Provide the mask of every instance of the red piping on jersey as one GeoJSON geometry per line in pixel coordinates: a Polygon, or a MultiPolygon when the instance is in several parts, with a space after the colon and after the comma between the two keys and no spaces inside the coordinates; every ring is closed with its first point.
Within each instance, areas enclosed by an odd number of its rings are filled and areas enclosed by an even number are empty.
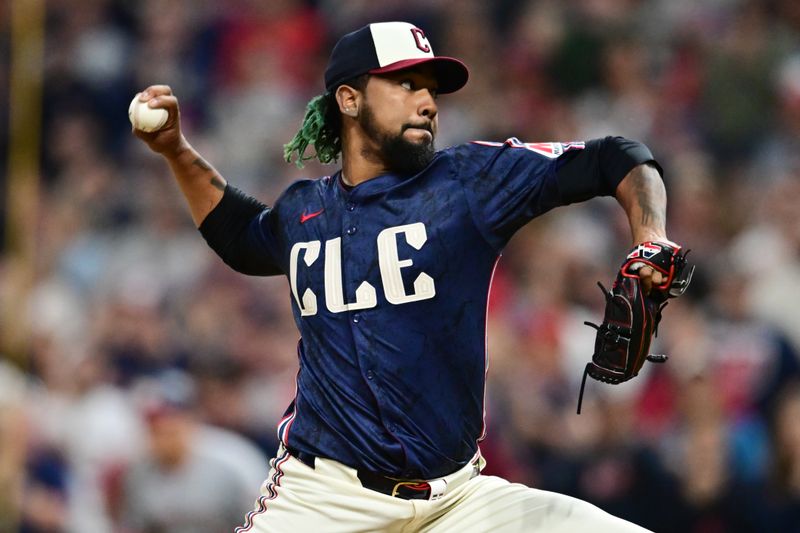
{"type": "Polygon", "coordinates": [[[295,419],[296,411],[296,399],[295,404],[292,412],[287,415],[279,421],[278,430],[278,435],[279,439],[284,445],[288,446],[288,436],[290,427],[295,419]]]}
{"type": "MultiPolygon", "coordinates": [[[[300,370],[299,368],[295,380],[295,389],[292,412],[284,416],[280,421],[278,425],[278,440],[288,447],[289,432],[293,423],[296,418],[298,407],[297,408],[298,385],[300,370]]],[[[300,339],[297,345],[298,365],[300,360],[300,348],[302,339],[300,339]]]]}
{"type": "Polygon", "coordinates": [[[489,365],[488,342],[488,329],[489,309],[491,289],[495,274],[501,255],[498,255],[494,262],[487,292],[485,318],[485,346],[484,350],[485,366],[485,372],[483,388],[483,413],[481,434],[478,439],[478,443],[485,439],[487,433],[486,414],[486,395],[488,375],[489,365]]]}

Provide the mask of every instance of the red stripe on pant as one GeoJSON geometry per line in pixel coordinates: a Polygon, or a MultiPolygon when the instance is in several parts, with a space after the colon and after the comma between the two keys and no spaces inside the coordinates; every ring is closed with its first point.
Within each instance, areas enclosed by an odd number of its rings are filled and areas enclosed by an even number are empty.
{"type": "Polygon", "coordinates": [[[258,500],[258,510],[255,509],[247,514],[244,525],[236,528],[234,533],[244,533],[250,530],[253,526],[253,522],[256,516],[267,511],[267,502],[276,499],[278,495],[277,489],[284,474],[281,469],[282,464],[286,462],[290,457],[288,451],[284,451],[282,455],[273,459],[271,465],[275,472],[272,477],[271,481],[266,487],[268,495],[261,496],[258,500]]]}

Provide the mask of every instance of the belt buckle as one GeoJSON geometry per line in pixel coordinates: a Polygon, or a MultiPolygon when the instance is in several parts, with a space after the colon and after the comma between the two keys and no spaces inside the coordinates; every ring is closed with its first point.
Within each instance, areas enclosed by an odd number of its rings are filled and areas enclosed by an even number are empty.
{"type": "Polygon", "coordinates": [[[401,488],[406,488],[417,493],[421,493],[426,491],[430,492],[431,487],[430,487],[429,483],[422,481],[398,481],[393,487],[390,495],[393,497],[404,497],[400,493],[401,488]]]}
{"type": "Polygon", "coordinates": [[[412,499],[425,499],[430,501],[434,501],[443,497],[447,488],[447,481],[443,478],[427,481],[401,481],[396,483],[392,489],[391,494],[392,497],[404,497],[400,492],[403,487],[419,494],[427,492],[427,497],[423,498],[409,498],[412,499]]]}

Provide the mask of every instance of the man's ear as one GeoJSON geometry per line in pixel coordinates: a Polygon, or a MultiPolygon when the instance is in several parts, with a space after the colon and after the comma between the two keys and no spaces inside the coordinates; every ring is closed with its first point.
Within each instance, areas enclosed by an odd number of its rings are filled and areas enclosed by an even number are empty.
{"type": "Polygon", "coordinates": [[[359,105],[361,101],[362,96],[360,92],[354,88],[348,85],[340,85],[337,90],[335,96],[340,110],[343,114],[354,118],[358,116],[359,105]]]}

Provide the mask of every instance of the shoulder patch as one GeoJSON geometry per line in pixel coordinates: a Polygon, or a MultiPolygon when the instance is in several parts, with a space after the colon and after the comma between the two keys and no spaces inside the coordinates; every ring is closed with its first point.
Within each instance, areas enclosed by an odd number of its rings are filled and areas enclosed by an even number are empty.
{"type": "Polygon", "coordinates": [[[521,148],[529,150],[551,159],[556,159],[568,150],[585,149],[585,143],[577,141],[567,142],[549,142],[525,143],[514,137],[512,137],[501,143],[497,142],[479,141],[471,141],[475,144],[499,147],[505,145],[515,148],[521,148]]]}

